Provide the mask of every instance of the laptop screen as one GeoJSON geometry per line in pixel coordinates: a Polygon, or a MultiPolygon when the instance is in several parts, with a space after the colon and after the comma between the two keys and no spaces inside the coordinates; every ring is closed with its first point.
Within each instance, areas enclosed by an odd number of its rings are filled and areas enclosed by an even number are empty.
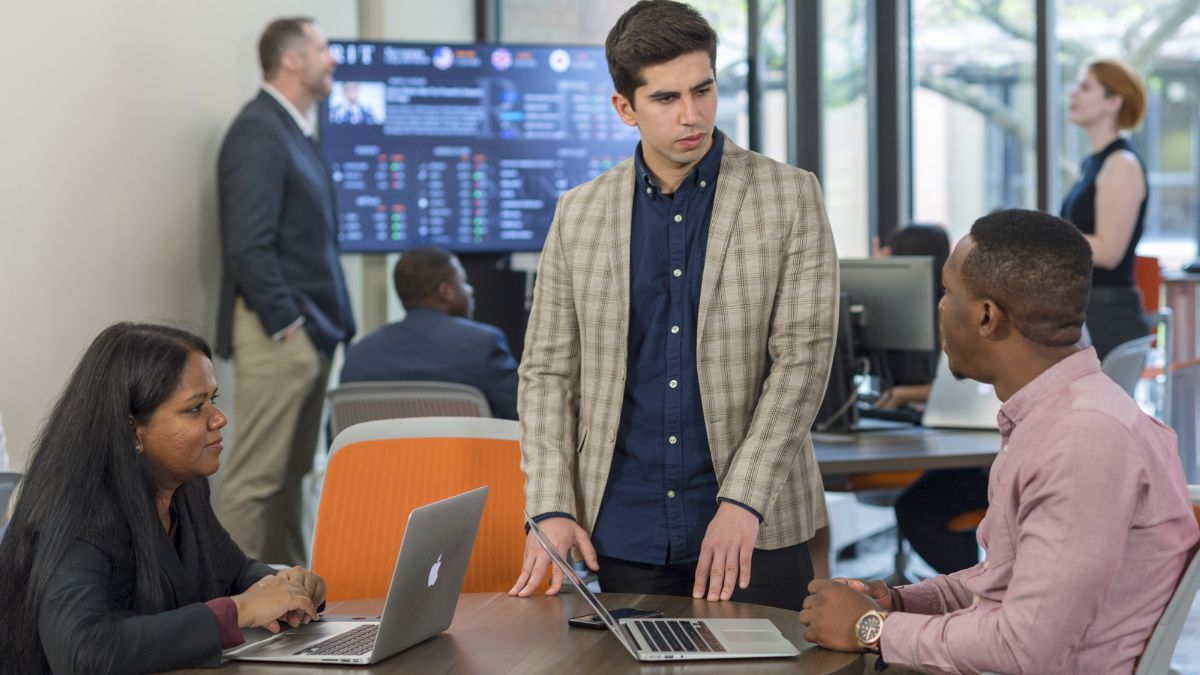
{"type": "Polygon", "coordinates": [[[630,648],[616,620],[576,573],[570,564],[566,561],[532,519],[526,512],[525,519],[536,539],[547,552],[556,566],[566,575],[593,609],[626,646],[630,648]]]}

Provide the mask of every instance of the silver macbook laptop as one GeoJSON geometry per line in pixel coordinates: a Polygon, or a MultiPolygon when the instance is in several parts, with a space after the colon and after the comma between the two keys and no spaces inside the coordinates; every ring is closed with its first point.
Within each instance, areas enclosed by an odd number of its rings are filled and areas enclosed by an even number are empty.
{"type": "Polygon", "coordinates": [[[799,655],[798,649],[768,619],[696,619],[686,618],[616,619],[589,589],[526,513],[526,522],[554,563],[570,580],[625,648],[639,661],[688,660],[788,657],[799,655]]]}
{"type": "Polygon", "coordinates": [[[486,486],[415,509],[409,516],[382,614],[377,621],[320,621],[285,630],[272,637],[225,653],[225,657],[241,660],[306,663],[373,664],[449,628],[458,601],[488,491],[486,486]]]}
{"type": "Polygon", "coordinates": [[[971,379],[957,380],[950,371],[944,352],[939,358],[938,369],[932,384],[930,394],[922,420],[922,426],[935,428],[978,429],[997,430],[997,418],[1001,405],[992,386],[971,379]]]}

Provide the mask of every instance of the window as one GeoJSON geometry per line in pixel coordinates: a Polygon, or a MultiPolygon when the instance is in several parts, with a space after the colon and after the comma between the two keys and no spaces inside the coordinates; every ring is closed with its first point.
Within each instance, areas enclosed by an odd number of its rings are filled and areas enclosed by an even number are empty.
{"type": "Polygon", "coordinates": [[[1149,93],[1146,120],[1130,136],[1147,167],[1150,190],[1140,254],[1159,256],[1165,267],[1176,267],[1195,258],[1197,229],[1200,224],[1200,54],[1194,47],[1200,43],[1200,18],[1191,2],[1156,0],[1138,3],[1109,0],[1059,0],[1057,7],[1058,56],[1061,97],[1056,101],[1051,122],[1060,125],[1061,153],[1058,164],[1061,168],[1054,208],[1075,179],[1081,159],[1092,151],[1083,132],[1066,121],[1066,98],[1083,65],[1093,57],[1115,57],[1133,65],[1145,79],[1149,93]]]}
{"type": "Polygon", "coordinates": [[[1036,208],[1036,14],[1034,1],[988,2],[960,2],[953,0],[912,0],[912,41],[914,54],[912,132],[914,221],[947,225],[953,241],[965,234],[976,218],[998,208],[1013,207],[1036,208]]]}
{"type": "Polygon", "coordinates": [[[867,95],[867,65],[868,53],[866,24],[867,0],[848,0],[843,2],[826,2],[822,9],[822,85],[824,92],[822,134],[822,179],[827,211],[832,227],[839,255],[845,257],[863,257],[869,253],[870,182],[869,177],[869,109],[867,95]]]}

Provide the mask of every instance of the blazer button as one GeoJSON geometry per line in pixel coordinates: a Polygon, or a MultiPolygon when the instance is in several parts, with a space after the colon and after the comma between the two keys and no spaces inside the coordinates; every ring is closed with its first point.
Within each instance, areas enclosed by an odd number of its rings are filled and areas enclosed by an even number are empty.
{"type": "Polygon", "coordinates": [[[610,429],[607,433],[607,439],[609,443],[611,443],[615,442],[615,433],[611,430],[610,429]]]}

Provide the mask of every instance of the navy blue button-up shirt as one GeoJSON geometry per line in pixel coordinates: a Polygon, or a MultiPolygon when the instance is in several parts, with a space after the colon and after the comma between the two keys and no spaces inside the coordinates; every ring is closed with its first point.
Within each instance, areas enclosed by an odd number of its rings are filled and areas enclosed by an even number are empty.
{"type": "Polygon", "coordinates": [[[636,188],[632,214],[630,252],[630,296],[626,385],[612,464],[592,539],[599,554],[628,561],[653,564],[684,563],[697,560],[706,529],[717,509],[718,485],[711,459],[696,370],[696,328],[708,233],[724,138],[715,130],[712,147],[672,195],[662,193],[644,163],[640,144],[636,154],[636,188]]]}

